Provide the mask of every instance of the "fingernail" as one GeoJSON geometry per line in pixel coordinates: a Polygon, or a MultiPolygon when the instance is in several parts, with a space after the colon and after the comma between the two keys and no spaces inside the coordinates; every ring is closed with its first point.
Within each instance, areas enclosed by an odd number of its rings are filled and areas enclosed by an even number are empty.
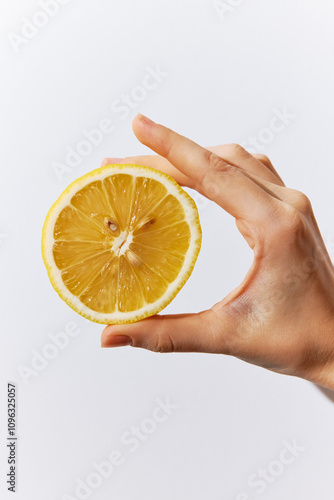
{"type": "Polygon", "coordinates": [[[132,340],[130,337],[122,335],[113,335],[115,336],[110,335],[102,342],[101,347],[118,347],[127,346],[132,344],[132,340]]]}
{"type": "Polygon", "coordinates": [[[137,118],[143,122],[149,125],[155,124],[156,123],[144,115],[140,113],[138,113],[137,118]]]}

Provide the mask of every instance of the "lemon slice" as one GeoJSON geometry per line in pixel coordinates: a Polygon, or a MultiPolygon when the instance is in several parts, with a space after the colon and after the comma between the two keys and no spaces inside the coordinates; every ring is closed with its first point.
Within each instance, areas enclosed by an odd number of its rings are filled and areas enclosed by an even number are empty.
{"type": "Polygon", "coordinates": [[[133,322],[161,311],[175,296],[191,274],[199,252],[201,243],[201,229],[196,205],[190,196],[169,176],[151,168],[134,165],[116,164],[97,169],[74,181],[60,196],[48,212],[42,231],[42,256],[52,285],[63,300],[78,313],[92,321],[104,324],[133,322]]]}

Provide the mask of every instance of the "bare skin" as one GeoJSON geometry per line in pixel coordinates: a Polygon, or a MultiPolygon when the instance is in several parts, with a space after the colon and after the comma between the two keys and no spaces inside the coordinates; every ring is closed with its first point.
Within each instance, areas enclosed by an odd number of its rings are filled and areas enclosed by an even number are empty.
{"type": "MultiPolygon", "coordinates": [[[[254,252],[253,264],[242,283],[212,308],[196,314],[157,315],[132,324],[107,326],[102,333],[102,347],[130,345],[158,352],[203,352],[228,354],[277,372],[301,377],[334,390],[334,268],[326,249],[314,216],[310,202],[303,193],[286,187],[268,158],[262,155],[252,155],[240,146],[234,144],[205,148],[161,125],[156,124],[139,114],[133,121],[133,129],[138,140],[154,151],[157,155],[129,157],[117,162],[146,165],[168,173],[180,184],[194,189],[216,203],[234,217],[238,229],[254,252]]],[[[113,163],[113,159],[105,159],[103,164],[113,163]]]]}

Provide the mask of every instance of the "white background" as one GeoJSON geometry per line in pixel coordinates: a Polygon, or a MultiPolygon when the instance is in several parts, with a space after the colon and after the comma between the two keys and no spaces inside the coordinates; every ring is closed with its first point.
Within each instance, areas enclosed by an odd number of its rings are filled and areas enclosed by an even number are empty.
{"type": "MultiPolygon", "coordinates": [[[[106,460],[112,450],[120,450],[125,461],[86,498],[128,500],[236,500],[268,499],[273,500],[332,500],[334,492],[334,402],[314,385],[298,379],[280,376],[228,357],[196,354],[161,355],[129,348],[100,349],[101,327],[79,317],[59,299],[49,283],[40,254],[41,229],[47,210],[70,181],[99,166],[104,157],[141,154],[147,151],[133,136],[130,119],[139,111],[205,145],[247,141],[248,136],[260,136],[278,108],[295,116],[283,131],[275,133],[261,151],[269,155],[288,186],[303,190],[311,199],[321,229],[332,257],[334,252],[333,199],[334,33],[333,29],[334,3],[329,0],[226,0],[225,5],[235,5],[221,17],[210,0],[127,0],[71,1],[15,51],[8,37],[20,34],[26,18],[31,21],[41,8],[36,0],[1,0],[0,13],[0,128],[1,182],[0,187],[1,331],[1,472],[0,497],[22,500],[61,500],[66,493],[74,498],[77,479],[85,480],[94,470],[92,463],[106,460]],[[6,491],[6,381],[13,380],[18,384],[18,490],[15,497],[6,491]],[[114,122],[114,130],[77,165],[60,179],[55,175],[54,162],[65,163],[66,147],[75,147],[84,137],[82,130],[93,130],[105,116],[114,122]],[[48,334],[63,331],[68,322],[75,322],[82,331],[46,367],[23,381],[18,366],[31,367],[34,349],[40,353],[50,341],[48,334]],[[157,399],[169,398],[178,407],[133,453],[120,441],[123,433],[152,415],[157,399]],[[268,485],[262,494],[247,484],[249,476],[278,458],[285,441],[295,441],[305,450],[268,485]],[[157,68],[168,74],[124,119],[110,105],[142,83],[148,68],[157,68]]],[[[203,230],[203,246],[193,274],[167,312],[197,312],[217,302],[241,281],[253,258],[229,215],[197,196],[203,230]]]]}

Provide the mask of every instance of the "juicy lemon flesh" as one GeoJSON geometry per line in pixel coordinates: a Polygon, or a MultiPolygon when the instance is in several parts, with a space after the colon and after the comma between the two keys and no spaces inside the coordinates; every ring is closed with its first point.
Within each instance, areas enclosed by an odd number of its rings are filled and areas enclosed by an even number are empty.
{"type": "Polygon", "coordinates": [[[170,194],[164,185],[155,179],[118,173],[89,183],[73,195],[69,204],[64,207],[59,214],[54,226],[54,243],[52,249],[54,260],[66,288],[86,306],[97,313],[110,314],[116,312],[128,312],[135,311],[155,302],[167,291],[169,285],[176,279],[184,263],[185,256],[189,248],[191,235],[182,205],[176,197],[170,194]]]}

